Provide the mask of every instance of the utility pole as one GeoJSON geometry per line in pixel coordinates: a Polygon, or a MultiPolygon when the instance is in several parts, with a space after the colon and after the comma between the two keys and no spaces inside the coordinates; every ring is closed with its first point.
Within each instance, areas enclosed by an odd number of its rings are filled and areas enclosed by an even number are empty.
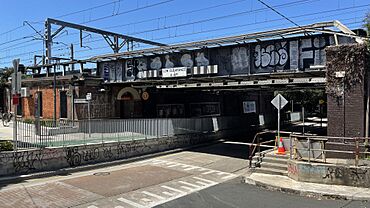
{"type": "Polygon", "coordinates": [[[53,92],[54,100],[53,104],[54,102],[53,117],[54,127],[56,127],[56,123],[57,117],[56,113],[57,109],[56,107],[57,103],[56,104],[57,100],[56,97],[57,99],[56,83],[56,75],[57,67],[59,70],[60,65],[59,64],[59,60],[57,60],[57,64],[52,68],[54,68],[53,79],[53,92]]]}
{"type": "Polygon", "coordinates": [[[51,54],[52,56],[51,52],[52,42],[51,29],[51,25],[47,19],[45,22],[45,37],[44,37],[46,49],[45,51],[46,55],[46,64],[51,64],[51,54]]]}
{"type": "Polygon", "coordinates": [[[14,147],[14,151],[17,151],[17,113],[18,115],[17,109],[19,102],[19,92],[21,84],[21,80],[19,76],[21,76],[18,72],[19,64],[20,60],[19,59],[15,59],[14,61],[13,59],[13,64],[14,70],[12,78],[12,86],[14,113],[13,133],[13,139],[14,147]]]}
{"type": "MultiPolygon", "coordinates": [[[[72,62],[74,59],[74,47],[72,43],[70,46],[70,61],[72,62]]],[[[74,65],[73,62],[70,66],[71,71],[74,71],[74,65]]]]}

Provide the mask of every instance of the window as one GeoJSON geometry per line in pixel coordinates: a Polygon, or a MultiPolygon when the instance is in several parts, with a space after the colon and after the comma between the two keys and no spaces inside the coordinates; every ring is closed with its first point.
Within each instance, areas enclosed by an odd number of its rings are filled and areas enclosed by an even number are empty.
{"type": "Polygon", "coordinates": [[[38,97],[36,97],[35,110],[35,116],[38,117],[38,116],[41,117],[43,116],[43,110],[42,93],[43,92],[39,91],[36,96],[38,97]]]}
{"type": "Polygon", "coordinates": [[[67,96],[66,91],[60,91],[60,118],[67,118],[67,96]]]}

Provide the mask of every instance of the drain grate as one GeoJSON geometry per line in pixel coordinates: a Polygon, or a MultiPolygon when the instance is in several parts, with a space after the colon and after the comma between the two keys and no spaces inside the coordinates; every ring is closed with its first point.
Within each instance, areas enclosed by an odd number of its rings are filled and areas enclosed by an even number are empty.
{"type": "Polygon", "coordinates": [[[110,172],[98,172],[96,173],[92,174],[95,176],[105,176],[110,175],[110,172]]]}

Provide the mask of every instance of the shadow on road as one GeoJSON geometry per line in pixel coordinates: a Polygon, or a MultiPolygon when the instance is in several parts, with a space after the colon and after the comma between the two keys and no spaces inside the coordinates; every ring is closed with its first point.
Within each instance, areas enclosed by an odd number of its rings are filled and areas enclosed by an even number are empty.
{"type": "Polygon", "coordinates": [[[218,155],[236,158],[242,159],[246,159],[248,158],[249,146],[245,143],[241,142],[227,141],[222,143],[218,143],[213,145],[202,147],[192,149],[189,151],[196,152],[210,154],[218,155]]]}

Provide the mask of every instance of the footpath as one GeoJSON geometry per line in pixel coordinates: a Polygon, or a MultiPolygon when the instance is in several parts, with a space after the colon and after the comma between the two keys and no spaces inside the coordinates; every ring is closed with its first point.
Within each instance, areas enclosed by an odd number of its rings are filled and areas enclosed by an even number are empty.
{"type": "Polygon", "coordinates": [[[275,175],[259,173],[248,173],[244,178],[245,183],[254,185],[270,190],[279,191],[288,193],[297,194],[301,196],[309,197],[313,197],[321,199],[332,199],[355,200],[363,200],[370,201],[370,189],[368,188],[353,187],[349,186],[333,185],[328,185],[315,183],[299,182],[292,179],[286,176],[275,175]]]}

